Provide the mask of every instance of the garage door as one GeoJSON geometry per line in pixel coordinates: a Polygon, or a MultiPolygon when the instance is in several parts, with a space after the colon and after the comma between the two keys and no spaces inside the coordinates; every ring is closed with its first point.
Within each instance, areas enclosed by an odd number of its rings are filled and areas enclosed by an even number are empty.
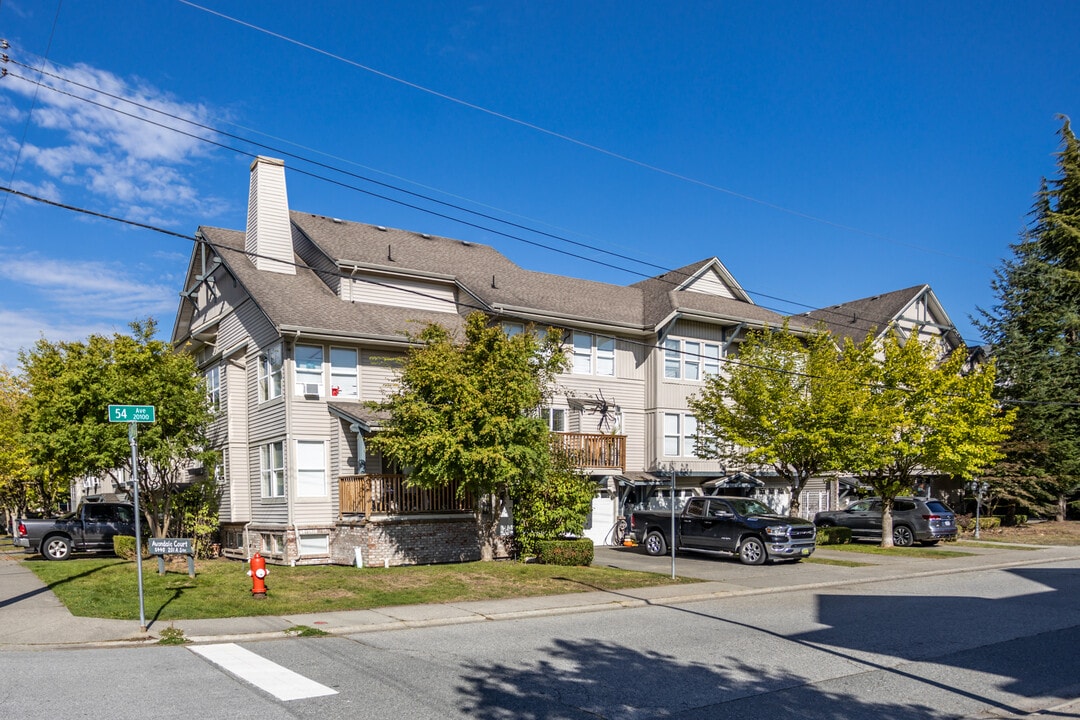
{"type": "Polygon", "coordinates": [[[585,534],[595,545],[608,545],[612,543],[611,537],[616,518],[615,500],[607,490],[601,490],[592,502],[592,510],[589,518],[586,523],[585,534]]]}

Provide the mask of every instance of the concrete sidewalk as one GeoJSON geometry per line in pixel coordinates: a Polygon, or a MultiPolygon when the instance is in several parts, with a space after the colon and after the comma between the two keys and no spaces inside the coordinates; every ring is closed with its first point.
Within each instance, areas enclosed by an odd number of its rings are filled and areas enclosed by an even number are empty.
{"type": "MultiPolygon", "coordinates": [[[[748,568],[730,560],[710,560],[710,565],[699,565],[698,576],[711,578],[699,583],[614,591],[598,591],[517,599],[390,607],[368,610],[307,614],[157,622],[142,633],[137,621],[74,617],[36,576],[17,561],[31,556],[8,545],[0,549],[0,651],[26,650],[155,643],[163,630],[174,625],[193,643],[287,638],[289,629],[306,625],[335,635],[428,626],[493,621],[549,615],[591,612],[649,605],[668,605],[734,596],[837,587],[905,578],[1080,560],[1080,547],[1043,547],[1033,550],[1016,550],[1008,547],[978,546],[957,547],[972,555],[946,559],[913,559],[865,555],[819,548],[815,558],[851,560],[868,564],[852,567],[814,563],[789,564],[748,568]]],[[[641,569],[642,551],[623,548],[597,548],[595,565],[641,569]]]]}

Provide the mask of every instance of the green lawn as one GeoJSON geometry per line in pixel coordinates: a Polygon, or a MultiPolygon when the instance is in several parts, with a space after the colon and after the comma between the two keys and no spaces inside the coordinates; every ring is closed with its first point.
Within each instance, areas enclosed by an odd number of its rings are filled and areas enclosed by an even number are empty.
{"type": "MultiPolygon", "coordinates": [[[[569,567],[520,563],[508,561],[361,569],[339,566],[269,566],[267,598],[253,600],[247,563],[219,559],[197,562],[195,579],[187,575],[186,564],[177,565],[162,577],[157,574],[157,560],[143,562],[145,617],[164,621],[185,619],[326,612],[414,604],[439,603],[532,596],[698,582],[683,578],[673,580],[665,575],[596,567],[569,567]]],[[[121,619],[139,618],[136,563],[111,557],[52,562],[41,560],[22,561],[53,591],[74,615],[121,619]]]]}

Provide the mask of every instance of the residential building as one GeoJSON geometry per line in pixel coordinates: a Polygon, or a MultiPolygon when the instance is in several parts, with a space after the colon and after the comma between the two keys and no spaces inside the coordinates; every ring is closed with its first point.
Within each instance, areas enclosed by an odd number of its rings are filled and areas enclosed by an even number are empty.
{"type": "MultiPolygon", "coordinates": [[[[525,270],[487,245],[292,211],[288,206],[283,162],[258,158],[251,165],[247,230],[200,227],[173,332],[174,343],[192,353],[205,377],[216,415],[209,440],[221,453],[223,547],[226,554],[242,558],[257,550],[274,562],[394,564],[459,561],[479,558],[473,505],[456,498],[451,488],[443,494],[409,488],[402,469],[365,448],[382,421],[366,403],[382,398],[395,379],[395,367],[426,322],[460,331],[465,315],[480,309],[511,334],[532,325],[560,329],[571,363],[548,407],[542,409],[556,440],[571,450],[597,487],[587,536],[606,544],[630,493],[668,484],[673,473],[682,490],[726,484],[782,504],[782,483],[756,472],[754,477],[694,455],[696,423],[686,400],[735,353],[747,330],[783,324],[785,317],[757,305],[715,256],[627,287],[525,270]]],[[[787,318],[796,331],[808,331],[815,318],[787,318]]]]}

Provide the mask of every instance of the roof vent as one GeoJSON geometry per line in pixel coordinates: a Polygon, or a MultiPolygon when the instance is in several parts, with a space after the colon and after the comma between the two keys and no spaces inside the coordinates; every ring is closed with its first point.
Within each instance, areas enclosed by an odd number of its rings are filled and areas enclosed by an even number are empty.
{"type": "Polygon", "coordinates": [[[426,233],[420,233],[421,237],[425,239],[431,239],[431,235],[426,233]]]}
{"type": "Polygon", "coordinates": [[[336,218],[331,218],[332,222],[336,223],[337,224],[342,224],[344,220],[334,217],[336,218]]]}
{"type": "Polygon", "coordinates": [[[464,246],[468,247],[472,245],[471,241],[463,240],[462,239],[461,244],[464,246]]]}
{"type": "Polygon", "coordinates": [[[387,227],[380,225],[375,227],[377,228],[376,229],[380,231],[386,232],[387,231],[387,227]]]}

